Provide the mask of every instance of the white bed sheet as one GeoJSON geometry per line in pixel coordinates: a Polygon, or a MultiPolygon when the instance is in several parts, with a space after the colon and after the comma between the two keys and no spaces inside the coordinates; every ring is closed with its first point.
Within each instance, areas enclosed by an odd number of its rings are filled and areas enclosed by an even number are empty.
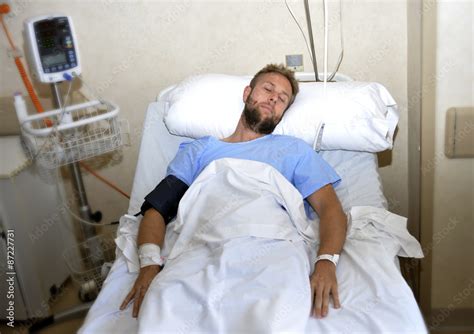
{"type": "MultiPolygon", "coordinates": [[[[396,253],[401,249],[387,233],[381,233],[377,238],[352,238],[347,240],[337,271],[342,309],[338,310],[331,309],[329,317],[322,320],[310,319],[305,332],[371,333],[394,332],[427,333],[421,314],[411,291],[398,270],[396,253]]],[[[144,197],[165,175],[167,165],[174,156],[180,143],[188,139],[170,135],[162,122],[163,110],[165,106],[162,102],[154,102],[149,105],[146,118],[129,209],[130,215],[138,212],[144,197]]],[[[329,151],[320,153],[336,170],[343,180],[336,190],[346,212],[355,206],[366,206],[384,209],[387,205],[377,170],[377,160],[375,154],[359,152],[339,151],[329,151]]],[[[138,321],[131,317],[131,307],[122,312],[117,309],[136,278],[136,273],[129,273],[123,256],[119,255],[96,301],[90,311],[79,333],[132,333],[138,330],[138,321]]]]}
{"type": "MultiPolygon", "coordinates": [[[[418,243],[408,237],[403,221],[400,217],[372,207],[356,207],[351,210],[352,218],[351,230],[345,244],[337,269],[338,287],[342,308],[336,310],[331,307],[328,316],[324,319],[309,318],[304,333],[427,333],[421,314],[411,291],[394,262],[397,254],[413,256],[418,256],[420,251],[418,243]]],[[[119,306],[136,279],[137,274],[129,272],[124,256],[119,256],[103,286],[101,293],[91,309],[79,333],[135,333],[139,331],[139,322],[131,316],[131,305],[123,312],[119,311],[119,306]]],[[[262,264],[278,264],[284,259],[298,255],[288,252],[303,246],[301,242],[296,242],[293,248],[275,247],[279,244],[283,246],[286,241],[271,244],[273,239],[261,239],[260,244],[249,243],[249,238],[240,238],[239,242],[245,243],[245,252],[236,246],[236,238],[225,244],[226,249],[235,249],[223,258],[218,246],[216,254],[207,254],[207,249],[197,249],[191,258],[185,258],[185,263],[180,266],[195,275],[211,271],[215,273],[225,270],[232,271],[233,275],[245,268],[241,266],[231,267],[237,259],[242,261],[243,253],[251,251],[247,256],[249,260],[254,261],[256,255],[267,249],[262,264]],[[213,261],[208,269],[209,258],[213,261]]],[[[182,326],[178,325],[172,332],[188,333],[201,329],[200,317],[183,318],[182,326]]],[[[205,305],[213,305],[223,299],[222,292],[217,288],[206,295],[200,295],[199,300],[205,305]]],[[[123,219],[120,234],[135,237],[138,231],[136,221],[123,219]]],[[[151,293],[157,296],[147,298],[159,310],[161,295],[159,285],[151,293]]],[[[286,319],[293,308],[290,304],[276,315],[276,319],[286,319]]],[[[188,303],[184,303],[180,312],[189,312],[188,303]]],[[[299,291],[298,286],[290,287],[286,283],[284,288],[299,291]]],[[[291,281],[292,274],[285,270],[286,279],[291,281]]],[[[208,318],[202,317],[201,321],[206,321],[206,326],[210,326],[208,318]]],[[[245,294],[246,290],[241,286],[239,292],[245,294]]],[[[193,290],[192,295],[196,296],[200,290],[193,290]]],[[[148,315],[147,324],[153,323],[148,315]]],[[[187,281],[178,281],[179,286],[187,281]]],[[[173,228],[170,223],[168,233],[173,228]]],[[[309,256],[314,259],[314,251],[309,256]]],[[[172,299],[178,296],[167,296],[172,299]]],[[[205,284],[210,288],[214,285],[205,284]]],[[[254,286],[250,280],[249,285],[254,286]]],[[[237,302],[234,295],[232,299],[237,302]]]]}

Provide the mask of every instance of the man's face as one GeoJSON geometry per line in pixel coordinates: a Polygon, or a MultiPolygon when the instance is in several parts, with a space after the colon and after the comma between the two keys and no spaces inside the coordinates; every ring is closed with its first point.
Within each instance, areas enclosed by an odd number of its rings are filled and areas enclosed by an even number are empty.
{"type": "Polygon", "coordinates": [[[285,111],[289,104],[292,93],[291,83],[283,75],[276,73],[266,73],[259,77],[253,89],[249,86],[245,88],[243,97],[245,102],[244,113],[244,117],[247,125],[254,131],[261,134],[270,134],[279,123],[285,111]]]}

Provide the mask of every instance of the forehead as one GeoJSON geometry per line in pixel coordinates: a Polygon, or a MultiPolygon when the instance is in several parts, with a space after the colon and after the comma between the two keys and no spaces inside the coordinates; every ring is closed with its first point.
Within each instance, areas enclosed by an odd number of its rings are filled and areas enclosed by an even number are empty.
{"type": "Polygon", "coordinates": [[[279,89],[285,92],[290,96],[292,95],[292,87],[289,80],[283,75],[278,73],[265,73],[261,75],[260,75],[256,83],[257,85],[267,83],[269,83],[273,85],[279,89]]]}

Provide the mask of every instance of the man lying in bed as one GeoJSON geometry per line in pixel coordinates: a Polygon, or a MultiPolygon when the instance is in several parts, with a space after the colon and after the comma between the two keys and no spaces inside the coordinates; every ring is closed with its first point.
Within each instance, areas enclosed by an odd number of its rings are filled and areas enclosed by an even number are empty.
{"type": "Polygon", "coordinates": [[[143,218],[140,226],[137,240],[141,265],[141,269],[133,287],[121,305],[122,311],[133,300],[133,316],[137,317],[141,305],[149,286],[162,269],[163,262],[160,257],[160,248],[163,248],[166,225],[176,214],[179,201],[189,187],[204,168],[213,161],[222,158],[237,158],[264,162],[274,167],[296,188],[318,214],[320,219],[320,244],[314,272],[310,275],[310,282],[312,302],[312,315],[318,318],[325,317],[328,313],[329,300],[331,296],[335,308],[340,308],[336,276],[336,263],[346,237],[346,218],[333,187],[340,179],[333,169],[308,145],[302,141],[293,137],[272,135],[272,132],[294,100],[299,88],[293,72],[280,65],[268,65],[255,75],[250,84],[243,92],[244,109],[235,131],[231,136],[220,140],[213,137],[206,137],[181,145],[177,155],[168,167],[167,177],[146,197],[142,209],[143,218]]]}

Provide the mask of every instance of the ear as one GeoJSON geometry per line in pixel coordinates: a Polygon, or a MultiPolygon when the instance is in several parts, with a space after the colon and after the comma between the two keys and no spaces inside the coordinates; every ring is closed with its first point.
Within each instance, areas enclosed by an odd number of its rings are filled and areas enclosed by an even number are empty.
{"type": "Polygon", "coordinates": [[[243,102],[246,103],[249,96],[250,96],[252,89],[250,86],[246,86],[243,92],[243,102]]]}

